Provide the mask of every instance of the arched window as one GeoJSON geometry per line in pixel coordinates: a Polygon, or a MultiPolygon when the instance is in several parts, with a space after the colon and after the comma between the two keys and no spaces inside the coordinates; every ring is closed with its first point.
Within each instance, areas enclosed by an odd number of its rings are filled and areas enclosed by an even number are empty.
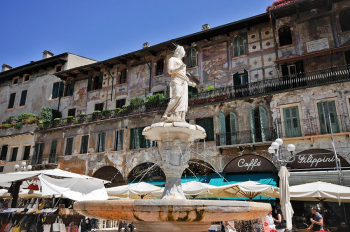
{"type": "Polygon", "coordinates": [[[292,36],[290,27],[283,27],[279,29],[279,38],[280,46],[283,46],[288,45],[293,43],[292,40],[292,36]]]}
{"type": "Polygon", "coordinates": [[[235,57],[239,57],[245,55],[246,55],[245,40],[243,37],[239,36],[238,36],[234,38],[233,43],[233,56],[235,57]]]}
{"type": "Polygon", "coordinates": [[[339,17],[341,28],[341,29],[344,33],[344,31],[349,31],[350,29],[350,9],[348,10],[346,10],[340,13],[339,17]]]}
{"type": "Polygon", "coordinates": [[[161,75],[164,73],[164,59],[160,59],[158,62],[157,60],[155,73],[156,76],[161,75]]]}
{"type": "Polygon", "coordinates": [[[252,142],[254,143],[257,142],[262,142],[269,141],[270,137],[269,136],[269,132],[267,116],[267,112],[265,108],[261,106],[259,106],[254,110],[251,108],[250,116],[251,120],[252,142]]]}
{"type": "Polygon", "coordinates": [[[125,67],[122,71],[121,69],[120,76],[120,77],[118,81],[118,84],[122,84],[126,83],[127,79],[127,70],[125,67]]]}
{"type": "Polygon", "coordinates": [[[226,116],[222,113],[220,111],[219,116],[219,126],[220,136],[219,143],[220,141],[220,146],[227,145],[232,145],[237,144],[238,140],[238,126],[237,117],[235,113],[231,112],[227,115],[226,116]]]}

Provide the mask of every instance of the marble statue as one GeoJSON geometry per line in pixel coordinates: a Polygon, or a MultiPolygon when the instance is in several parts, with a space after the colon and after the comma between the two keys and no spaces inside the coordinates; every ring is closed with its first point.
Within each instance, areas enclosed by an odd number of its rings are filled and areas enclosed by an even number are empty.
{"type": "Polygon", "coordinates": [[[185,56],[185,49],[181,46],[177,46],[177,48],[175,49],[173,57],[170,58],[168,62],[168,71],[171,76],[170,89],[170,101],[161,121],[170,122],[184,122],[186,114],[188,110],[188,86],[196,87],[195,83],[190,81],[189,78],[190,74],[186,74],[186,66],[181,59],[185,56]]]}

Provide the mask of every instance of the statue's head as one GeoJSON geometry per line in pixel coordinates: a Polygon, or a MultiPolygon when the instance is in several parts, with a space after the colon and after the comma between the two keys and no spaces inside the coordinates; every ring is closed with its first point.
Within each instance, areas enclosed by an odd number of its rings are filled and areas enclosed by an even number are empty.
{"type": "Polygon", "coordinates": [[[185,51],[183,47],[181,46],[177,46],[177,47],[174,52],[174,56],[180,56],[181,58],[185,56],[185,51]]]}

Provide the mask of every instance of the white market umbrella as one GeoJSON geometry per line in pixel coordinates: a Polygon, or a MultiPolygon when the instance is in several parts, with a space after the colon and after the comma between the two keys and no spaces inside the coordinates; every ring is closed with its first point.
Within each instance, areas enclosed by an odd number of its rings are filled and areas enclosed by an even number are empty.
{"type": "Polygon", "coordinates": [[[144,182],[138,182],[140,183],[135,183],[131,184],[108,188],[106,190],[109,196],[125,197],[136,198],[140,198],[142,199],[149,194],[155,191],[157,191],[161,190],[161,188],[151,184],[144,182]]]}
{"type": "MultiPolygon", "coordinates": [[[[28,198],[50,198],[54,197],[52,195],[48,195],[44,196],[41,191],[38,191],[36,190],[32,192],[31,193],[29,189],[20,189],[19,196],[21,198],[27,199],[28,198]]],[[[55,198],[57,198],[61,197],[61,195],[55,195],[55,198]]]]}
{"type": "Polygon", "coordinates": [[[292,228],[292,217],[294,213],[293,209],[290,202],[290,195],[289,178],[290,174],[285,166],[282,166],[279,172],[280,181],[279,182],[279,196],[280,200],[281,208],[284,218],[286,221],[286,229],[291,230],[292,228]]]}
{"type": "Polygon", "coordinates": [[[0,189],[0,198],[9,198],[7,199],[12,198],[11,194],[7,192],[9,191],[6,189],[0,189]]]}

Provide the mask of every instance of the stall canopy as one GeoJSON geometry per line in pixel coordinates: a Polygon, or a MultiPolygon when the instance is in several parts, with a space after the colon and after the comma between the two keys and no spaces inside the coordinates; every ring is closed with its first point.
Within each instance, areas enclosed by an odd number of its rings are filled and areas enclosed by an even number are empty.
{"type": "Polygon", "coordinates": [[[118,187],[107,188],[106,190],[108,194],[108,195],[113,196],[121,197],[138,198],[143,198],[152,192],[161,190],[163,188],[158,187],[154,185],[143,182],[138,182],[140,183],[135,183],[127,185],[118,186],[118,187]]]}
{"type": "Polygon", "coordinates": [[[0,198],[12,198],[11,194],[7,192],[9,191],[5,189],[0,189],[0,198]]]}

